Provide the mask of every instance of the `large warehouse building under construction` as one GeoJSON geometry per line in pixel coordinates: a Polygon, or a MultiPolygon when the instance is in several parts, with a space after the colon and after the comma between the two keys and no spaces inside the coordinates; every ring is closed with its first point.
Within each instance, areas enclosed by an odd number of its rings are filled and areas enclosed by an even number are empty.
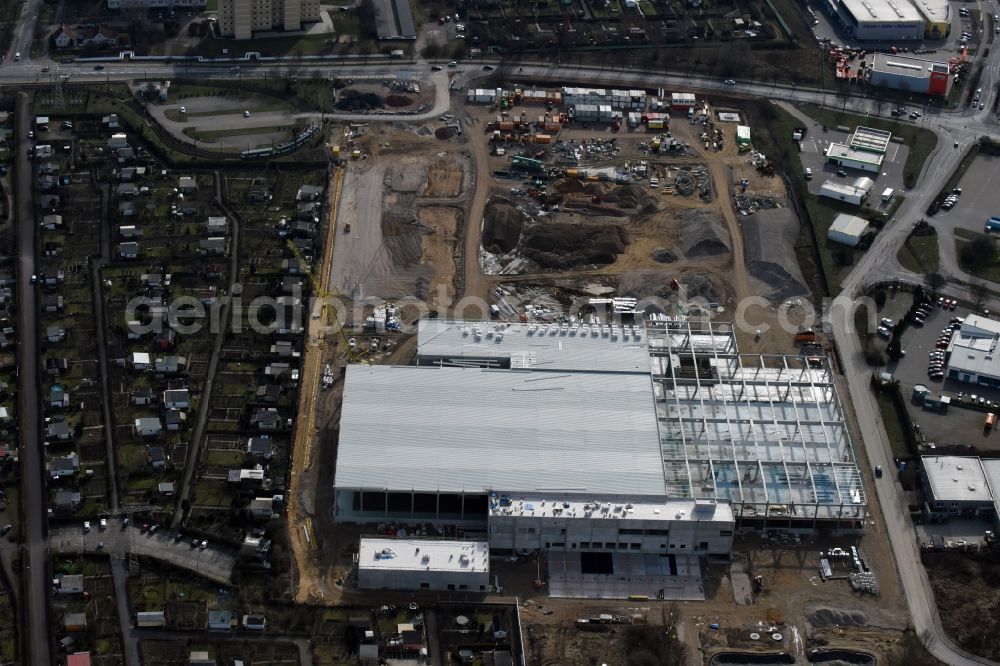
{"type": "MultiPolygon", "coordinates": [[[[701,321],[654,321],[634,326],[595,324],[504,324],[432,319],[420,322],[416,367],[349,365],[346,375],[335,480],[335,516],[342,522],[390,524],[410,535],[426,532],[484,541],[496,552],[548,551],[550,571],[659,571],[670,580],[696,579],[699,555],[729,555],[734,531],[746,529],[861,531],[867,514],[866,498],[837,395],[825,359],[739,353],[730,325],[701,321]]],[[[550,580],[552,595],[587,596],[586,576],[568,575],[550,580]]],[[[664,595],[663,578],[650,573],[659,595],[664,595]]],[[[675,598],[698,598],[698,594],[667,590],[675,598]]]]}

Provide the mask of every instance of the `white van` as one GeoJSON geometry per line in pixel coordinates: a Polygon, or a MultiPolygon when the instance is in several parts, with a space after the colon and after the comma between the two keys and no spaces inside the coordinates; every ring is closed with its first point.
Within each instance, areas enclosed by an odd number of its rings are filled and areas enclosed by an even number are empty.
{"type": "Polygon", "coordinates": [[[812,169],[808,167],[806,167],[804,173],[806,179],[808,180],[812,178],[812,169]]]}
{"type": "Polygon", "coordinates": [[[19,62],[21,60],[21,56],[20,52],[16,52],[14,58],[15,62],[19,62]]]}

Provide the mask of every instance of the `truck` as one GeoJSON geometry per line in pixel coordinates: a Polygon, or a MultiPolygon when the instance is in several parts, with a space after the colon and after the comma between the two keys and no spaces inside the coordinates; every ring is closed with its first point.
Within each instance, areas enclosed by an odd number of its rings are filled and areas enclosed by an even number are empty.
{"type": "Polygon", "coordinates": [[[996,423],[997,417],[996,413],[990,412],[985,416],[984,423],[984,430],[991,430],[995,427],[996,423]]]}
{"type": "Polygon", "coordinates": [[[519,169],[531,172],[541,172],[544,168],[543,163],[539,160],[522,156],[513,156],[511,159],[511,166],[515,169],[519,169]]]}

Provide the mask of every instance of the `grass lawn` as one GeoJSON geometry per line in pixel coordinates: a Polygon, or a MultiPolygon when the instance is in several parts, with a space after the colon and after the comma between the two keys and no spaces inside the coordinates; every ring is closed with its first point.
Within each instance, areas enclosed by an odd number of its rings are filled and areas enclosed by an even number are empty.
{"type": "Polygon", "coordinates": [[[859,215],[858,208],[850,205],[837,202],[827,198],[821,198],[811,194],[805,194],[805,206],[809,213],[815,233],[823,270],[832,293],[839,292],[841,280],[849,274],[857,260],[862,255],[861,251],[838,243],[829,241],[827,235],[835,217],[841,213],[859,215]]]}
{"type": "Polygon", "coordinates": [[[939,254],[937,234],[925,236],[909,236],[899,251],[897,257],[903,267],[918,274],[926,274],[939,271],[939,254]]]}
{"type": "Polygon", "coordinates": [[[910,149],[903,172],[904,185],[908,188],[915,187],[924,163],[937,144],[937,137],[933,132],[916,126],[911,123],[889,119],[864,116],[808,105],[801,105],[801,111],[828,127],[845,126],[853,128],[860,125],[891,132],[895,137],[899,137],[910,149]]]}
{"type": "Polygon", "coordinates": [[[224,49],[228,49],[229,54],[242,54],[248,52],[259,52],[265,56],[300,55],[315,55],[333,52],[335,45],[333,35],[324,34],[320,35],[297,37],[271,37],[240,41],[210,37],[203,40],[198,47],[198,53],[207,56],[221,56],[224,49]]]}
{"type": "Polygon", "coordinates": [[[246,455],[240,450],[219,450],[212,449],[205,450],[202,456],[202,463],[207,466],[230,467],[238,467],[246,455]]]}
{"type": "Polygon", "coordinates": [[[981,234],[963,229],[956,229],[955,232],[956,255],[960,268],[970,274],[985,280],[996,283],[1000,283],[1000,258],[995,258],[992,264],[984,268],[977,273],[973,272],[967,264],[962,259],[962,250],[965,245],[983,234],[981,234]]]}
{"type": "Polygon", "coordinates": [[[288,136],[282,138],[290,138],[295,126],[287,125],[282,126],[272,126],[209,131],[199,131],[193,128],[185,128],[184,134],[199,142],[217,142],[219,139],[236,136],[249,136],[282,133],[288,136]]]}
{"type": "Polygon", "coordinates": [[[876,396],[886,433],[890,441],[894,457],[907,458],[910,454],[907,448],[905,438],[899,418],[894,407],[891,399],[887,396],[877,394],[876,396]]]}
{"type": "Polygon", "coordinates": [[[229,506],[234,496],[225,488],[225,481],[203,481],[195,486],[195,495],[192,505],[198,506],[219,507],[229,506]]]}

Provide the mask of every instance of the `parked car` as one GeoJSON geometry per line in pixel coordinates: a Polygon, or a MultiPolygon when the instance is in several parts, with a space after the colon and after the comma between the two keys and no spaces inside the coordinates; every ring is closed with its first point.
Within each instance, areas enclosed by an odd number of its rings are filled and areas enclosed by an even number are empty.
{"type": "Polygon", "coordinates": [[[91,525],[90,521],[84,521],[83,525],[83,529],[84,533],[87,533],[91,531],[91,525]]]}
{"type": "Polygon", "coordinates": [[[208,544],[207,540],[202,540],[199,544],[199,548],[203,550],[207,549],[208,545],[208,544]]]}
{"type": "Polygon", "coordinates": [[[99,522],[99,529],[104,531],[107,527],[107,519],[105,518],[101,518],[99,522]]]}
{"type": "Polygon", "coordinates": [[[882,466],[878,465],[875,468],[875,477],[878,478],[882,478],[883,474],[883,470],[882,466]]]}
{"type": "Polygon", "coordinates": [[[881,318],[881,323],[883,326],[890,327],[894,326],[894,321],[890,318],[881,318]]]}
{"type": "Polygon", "coordinates": [[[0,528],[0,536],[4,536],[8,534],[13,528],[12,524],[7,524],[0,528]]]}

